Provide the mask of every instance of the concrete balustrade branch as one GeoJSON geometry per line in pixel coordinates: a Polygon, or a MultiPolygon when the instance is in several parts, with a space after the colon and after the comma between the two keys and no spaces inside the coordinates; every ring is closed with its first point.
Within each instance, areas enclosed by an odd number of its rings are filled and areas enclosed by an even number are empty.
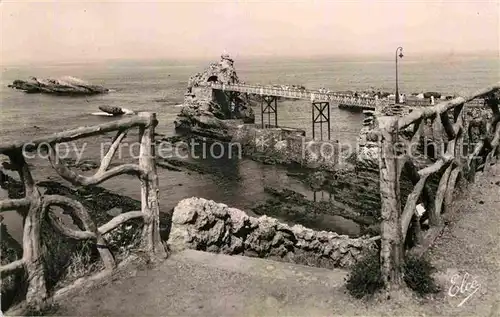
{"type": "Polygon", "coordinates": [[[8,156],[11,164],[17,171],[24,186],[25,198],[9,199],[0,201],[0,211],[26,208],[27,212],[24,223],[22,258],[1,266],[2,277],[23,268],[27,276],[27,291],[24,304],[37,307],[43,304],[49,298],[45,278],[44,249],[42,248],[41,233],[42,222],[47,219],[49,224],[63,235],[76,240],[88,240],[97,245],[101,260],[104,265],[104,271],[112,271],[118,266],[103,236],[132,219],[143,219],[141,247],[145,254],[152,260],[165,258],[167,254],[159,235],[158,181],[155,162],[154,131],[157,121],[154,113],[140,113],[136,116],[91,127],[84,127],[59,133],[27,142],[14,142],[0,146],[0,153],[8,156]],[[125,174],[135,174],[141,182],[142,210],[123,213],[116,216],[99,228],[81,203],[71,198],[59,195],[47,195],[40,193],[32,176],[31,169],[25,159],[26,151],[42,145],[46,147],[49,153],[49,159],[56,172],[64,179],[78,186],[88,186],[98,184],[110,178],[125,174]],[[73,171],[62,162],[54,148],[55,144],[106,133],[117,130],[117,135],[107,153],[104,157],[96,174],[92,176],[82,176],[73,171]],[[128,130],[139,126],[140,150],[138,164],[125,164],[107,170],[119,145],[123,140],[128,130]],[[58,206],[70,211],[83,225],[83,230],[70,228],[53,213],[51,206],[58,206]]]}
{"type": "Polygon", "coordinates": [[[389,115],[391,111],[379,113],[377,117],[369,122],[369,126],[378,137],[379,153],[380,193],[382,201],[381,246],[381,261],[382,275],[388,290],[399,287],[402,282],[401,268],[406,254],[420,255],[432,244],[443,228],[442,213],[447,211],[451,204],[459,175],[468,180],[473,180],[475,172],[481,168],[486,171],[498,159],[500,138],[499,112],[499,100],[500,82],[467,96],[454,98],[431,107],[418,109],[405,116],[389,115]],[[416,161],[415,153],[409,153],[408,146],[404,147],[401,153],[395,153],[396,143],[415,144],[429,138],[433,140],[434,157],[426,156],[423,163],[416,161]],[[403,171],[413,176],[412,181],[414,187],[403,205],[400,196],[400,183],[403,171]],[[428,219],[430,228],[422,235],[420,226],[423,219],[416,211],[416,206],[421,201],[427,208],[425,215],[428,219]],[[430,196],[426,183],[433,176],[439,179],[435,196],[430,196]],[[414,232],[417,246],[410,250],[403,250],[410,230],[414,232]],[[469,103],[478,98],[483,98],[483,108],[469,107],[469,103]],[[470,144],[464,145],[465,142],[471,143],[475,138],[477,142],[471,151],[470,144]],[[479,133],[473,132],[477,128],[479,133]]]}

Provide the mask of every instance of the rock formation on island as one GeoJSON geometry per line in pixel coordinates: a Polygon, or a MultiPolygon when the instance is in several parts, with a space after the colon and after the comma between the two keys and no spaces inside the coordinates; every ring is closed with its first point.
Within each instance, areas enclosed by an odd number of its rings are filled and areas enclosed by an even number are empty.
{"type": "Polygon", "coordinates": [[[226,54],[223,54],[220,61],[211,63],[209,65],[202,73],[198,73],[190,77],[188,83],[188,92],[191,92],[192,87],[205,86],[213,82],[229,84],[235,84],[240,83],[234,67],[234,60],[230,58],[230,56],[226,54]]]}
{"type": "Polygon", "coordinates": [[[203,72],[195,74],[189,78],[187,90],[185,95],[184,106],[175,123],[176,128],[190,131],[194,133],[207,134],[215,134],[224,139],[225,131],[230,128],[231,124],[224,121],[230,119],[238,119],[246,123],[253,123],[255,118],[254,113],[250,106],[247,98],[237,95],[232,98],[228,97],[231,92],[226,93],[222,91],[213,91],[211,87],[212,83],[227,84],[235,84],[240,83],[234,66],[234,62],[227,54],[223,54],[219,62],[211,63],[203,72]]]}
{"type": "Polygon", "coordinates": [[[99,85],[92,85],[82,80],[69,76],[58,79],[37,79],[35,76],[26,81],[20,80],[16,80],[11,84],[8,87],[23,91],[27,93],[42,93],[58,95],[92,95],[106,93],[110,90],[99,85]]]}

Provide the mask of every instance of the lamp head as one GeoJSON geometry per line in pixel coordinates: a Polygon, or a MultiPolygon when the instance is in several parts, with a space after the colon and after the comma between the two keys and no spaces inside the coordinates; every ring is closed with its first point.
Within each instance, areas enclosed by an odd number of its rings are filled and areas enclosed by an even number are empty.
{"type": "Polygon", "coordinates": [[[403,56],[402,50],[399,55],[400,58],[403,58],[404,54],[403,56]]]}

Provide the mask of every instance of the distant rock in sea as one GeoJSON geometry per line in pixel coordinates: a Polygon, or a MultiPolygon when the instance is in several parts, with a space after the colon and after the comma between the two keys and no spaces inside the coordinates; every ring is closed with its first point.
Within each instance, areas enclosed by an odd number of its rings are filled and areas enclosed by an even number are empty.
{"type": "Polygon", "coordinates": [[[42,93],[58,95],[73,95],[77,96],[82,95],[89,95],[100,94],[109,92],[109,89],[96,85],[92,85],[80,79],[68,76],[57,79],[38,79],[35,77],[31,77],[28,81],[16,80],[10,85],[8,87],[20,90],[22,90],[27,93],[42,93]]]}
{"type": "Polygon", "coordinates": [[[131,115],[136,114],[136,112],[125,108],[104,105],[97,108],[103,112],[96,112],[92,113],[92,115],[101,116],[112,116],[131,115]]]}

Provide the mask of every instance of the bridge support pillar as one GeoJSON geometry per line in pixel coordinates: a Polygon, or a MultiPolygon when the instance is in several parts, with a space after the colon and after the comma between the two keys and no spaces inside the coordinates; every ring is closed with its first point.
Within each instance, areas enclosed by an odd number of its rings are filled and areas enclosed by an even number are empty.
{"type": "Polygon", "coordinates": [[[240,93],[233,91],[225,91],[216,89],[212,89],[211,101],[212,101],[220,105],[225,119],[233,119],[235,112],[238,112],[240,93]]]}
{"type": "Polygon", "coordinates": [[[233,119],[234,113],[239,105],[238,103],[239,103],[237,99],[240,97],[240,93],[238,92],[226,91],[225,93],[228,103],[227,115],[229,119],[233,119]]]}
{"type": "Polygon", "coordinates": [[[277,106],[278,97],[274,96],[261,96],[261,124],[263,128],[267,127],[271,127],[271,114],[273,114],[274,118],[274,127],[278,127],[278,123],[277,106]],[[267,114],[268,121],[266,126],[265,124],[264,126],[264,115],[267,114]],[[266,104],[264,107],[264,103],[266,104]]]}
{"type": "Polygon", "coordinates": [[[316,135],[316,125],[319,124],[320,140],[323,140],[323,123],[327,123],[327,132],[328,140],[332,139],[331,138],[330,113],[330,102],[316,102],[312,101],[312,138],[315,139],[316,135]]]}

